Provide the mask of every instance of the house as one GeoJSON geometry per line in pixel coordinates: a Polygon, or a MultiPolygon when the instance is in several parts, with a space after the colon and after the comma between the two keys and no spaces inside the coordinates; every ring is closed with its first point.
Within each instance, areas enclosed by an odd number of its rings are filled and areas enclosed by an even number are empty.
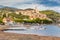
{"type": "Polygon", "coordinates": [[[3,20],[4,24],[12,24],[14,22],[12,18],[8,17],[4,17],[3,20]]]}
{"type": "Polygon", "coordinates": [[[24,15],[28,15],[31,20],[38,18],[43,19],[47,18],[48,17],[44,14],[38,12],[40,11],[36,8],[34,9],[29,8],[27,9],[22,10],[24,9],[22,9],[15,12],[16,14],[20,14],[20,13],[24,15]]]}

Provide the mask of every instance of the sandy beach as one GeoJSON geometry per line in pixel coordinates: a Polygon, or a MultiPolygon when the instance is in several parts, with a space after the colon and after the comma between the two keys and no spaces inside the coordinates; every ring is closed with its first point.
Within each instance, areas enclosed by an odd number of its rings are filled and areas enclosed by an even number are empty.
{"type": "MultiPolygon", "coordinates": [[[[41,36],[33,34],[23,34],[11,33],[0,31],[0,36],[0,40],[60,40],[60,37],[56,37],[48,36],[41,36]]],[[[3,30],[1,26],[0,29],[1,30],[2,29],[3,30]]]]}
{"type": "Polygon", "coordinates": [[[0,32],[0,40],[60,40],[60,38],[58,37],[54,37],[42,36],[35,35],[29,34],[18,34],[12,33],[0,32]]]}

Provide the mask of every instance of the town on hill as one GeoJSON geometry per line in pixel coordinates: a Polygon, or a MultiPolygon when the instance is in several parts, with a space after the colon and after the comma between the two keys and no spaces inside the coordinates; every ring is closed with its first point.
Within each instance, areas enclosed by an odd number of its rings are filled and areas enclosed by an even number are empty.
{"type": "Polygon", "coordinates": [[[42,24],[46,23],[45,24],[55,23],[59,23],[60,21],[60,14],[59,13],[52,10],[39,11],[37,8],[33,9],[29,8],[25,9],[20,9],[8,7],[2,7],[4,8],[0,8],[0,23],[13,22],[18,22],[22,23],[20,22],[29,23],[44,23],[42,24]]]}

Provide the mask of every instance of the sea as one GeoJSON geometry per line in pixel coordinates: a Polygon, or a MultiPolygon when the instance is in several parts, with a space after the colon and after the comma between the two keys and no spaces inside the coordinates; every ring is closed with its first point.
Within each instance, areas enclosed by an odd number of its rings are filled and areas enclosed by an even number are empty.
{"type": "Polygon", "coordinates": [[[42,36],[51,36],[56,37],[60,37],[60,26],[53,24],[42,24],[38,25],[34,24],[27,26],[27,27],[26,29],[26,25],[23,24],[22,27],[20,24],[19,26],[17,25],[12,26],[14,25],[9,25],[11,26],[9,30],[5,30],[4,32],[12,33],[23,34],[32,34],[42,36]]]}

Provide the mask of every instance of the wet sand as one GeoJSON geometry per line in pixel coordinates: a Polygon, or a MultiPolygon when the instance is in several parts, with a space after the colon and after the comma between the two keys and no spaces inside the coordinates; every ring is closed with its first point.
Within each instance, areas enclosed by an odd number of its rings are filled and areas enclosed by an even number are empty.
{"type": "Polygon", "coordinates": [[[42,36],[35,35],[29,34],[18,34],[12,33],[0,32],[0,40],[60,40],[60,38],[58,37],[54,37],[42,36]]]}

